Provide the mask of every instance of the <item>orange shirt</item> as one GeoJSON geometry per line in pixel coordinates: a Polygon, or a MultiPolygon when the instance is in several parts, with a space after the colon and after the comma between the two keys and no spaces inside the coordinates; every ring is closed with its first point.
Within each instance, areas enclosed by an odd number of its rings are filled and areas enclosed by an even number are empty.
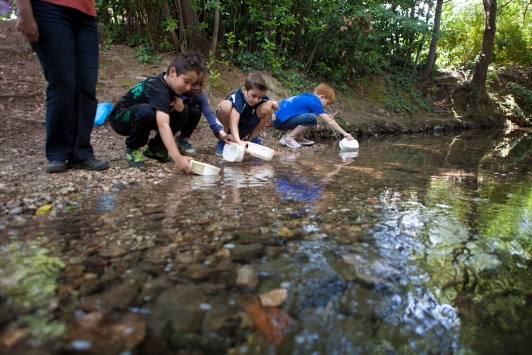
{"type": "Polygon", "coordinates": [[[43,0],[43,1],[57,5],[73,8],[78,10],[88,15],[92,16],[96,16],[95,4],[94,0],[43,0]]]}

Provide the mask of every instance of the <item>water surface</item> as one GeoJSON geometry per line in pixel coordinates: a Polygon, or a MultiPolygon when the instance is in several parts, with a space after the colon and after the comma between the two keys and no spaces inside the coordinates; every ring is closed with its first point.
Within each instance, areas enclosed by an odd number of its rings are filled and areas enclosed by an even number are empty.
{"type": "Polygon", "coordinates": [[[531,167],[532,135],[523,130],[509,133],[481,131],[441,135],[407,135],[361,140],[359,151],[341,152],[333,141],[327,151],[285,151],[267,162],[247,156],[242,163],[217,162],[223,173],[216,177],[174,175],[155,186],[126,187],[105,195],[79,199],[78,207],[46,215],[29,217],[30,223],[21,226],[7,216],[0,235],[0,346],[14,353],[177,354],[528,354],[532,330],[532,221],[531,167]],[[288,297],[280,307],[263,307],[255,296],[279,288],[287,289],[288,297]]]}

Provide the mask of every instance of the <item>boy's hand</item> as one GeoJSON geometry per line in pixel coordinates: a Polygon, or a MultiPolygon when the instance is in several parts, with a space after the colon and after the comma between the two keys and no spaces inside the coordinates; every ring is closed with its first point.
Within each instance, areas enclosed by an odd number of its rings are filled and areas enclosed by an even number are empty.
{"type": "Polygon", "coordinates": [[[250,154],[250,153],[247,148],[247,146],[249,142],[245,141],[240,141],[238,144],[244,147],[244,153],[246,154],[250,154]]]}
{"type": "Polygon", "coordinates": [[[179,156],[181,157],[174,158],[174,163],[177,169],[184,172],[188,174],[192,174],[193,172],[190,166],[190,161],[193,158],[185,156],[179,156]]]}
{"type": "Polygon", "coordinates": [[[345,138],[349,141],[354,139],[351,134],[346,133],[344,136],[344,138],[345,138]]]}
{"type": "Polygon", "coordinates": [[[317,123],[314,127],[314,130],[317,131],[320,129],[319,123],[318,125],[317,123]]]}
{"type": "Polygon", "coordinates": [[[273,101],[267,101],[259,107],[258,114],[260,117],[264,117],[264,116],[268,117],[272,116],[275,107],[279,108],[277,102],[273,101]]]}
{"type": "Polygon", "coordinates": [[[171,102],[170,107],[170,112],[182,112],[184,109],[184,104],[181,98],[180,97],[177,97],[171,102]]]}
{"type": "Polygon", "coordinates": [[[233,136],[231,134],[227,134],[222,130],[223,131],[219,131],[219,136],[218,136],[220,140],[224,141],[225,143],[229,143],[234,142],[233,136]]]}

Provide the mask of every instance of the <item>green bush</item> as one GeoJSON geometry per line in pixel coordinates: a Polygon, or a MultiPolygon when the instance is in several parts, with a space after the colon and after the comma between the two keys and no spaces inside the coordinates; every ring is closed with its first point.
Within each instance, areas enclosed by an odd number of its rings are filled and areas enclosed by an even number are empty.
{"type": "Polygon", "coordinates": [[[527,89],[519,84],[510,82],[508,85],[509,89],[510,87],[510,92],[515,96],[517,100],[516,101],[521,104],[521,108],[528,111],[532,110],[532,91],[527,89]]]}
{"type": "Polygon", "coordinates": [[[432,109],[430,104],[422,95],[420,91],[415,88],[416,80],[408,75],[398,74],[396,75],[387,75],[385,79],[386,85],[388,89],[389,96],[383,100],[383,102],[389,111],[401,114],[408,113],[414,113],[421,110],[428,111],[432,109]]]}

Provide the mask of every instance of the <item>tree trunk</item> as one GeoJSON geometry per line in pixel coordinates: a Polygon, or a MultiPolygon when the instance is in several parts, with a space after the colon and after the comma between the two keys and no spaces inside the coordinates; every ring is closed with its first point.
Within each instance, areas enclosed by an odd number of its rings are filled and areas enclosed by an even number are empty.
{"type": "MultiPolygon", "coordinates": [[[[174,46],[175,51],[179,51],[179,42],[177,36],[175,32],[175,29],[172,29],[170,32],[174,46]]],[[[165,14],[168,18],[172,18],[168,4],[165,0],[164,3],[164,10],[165,14]]]]}
{"type": "Polygon", "coordinates": [[[185,48],[185,26],[184,21],[183,12],[181,4],[179,0],[174,0],[175,5],[178,12],[179,18],[179,43],[181,48],[178,49],[178,53],[182,53],[186,51],[185,48]]]}
{"type": "Polygon", "coordinates": [[[215,17],[213,31],[211,46],[212,59],[214,60],[215,59],[217,43],[218,41],[218,35],[220,19],[220,8],[218,5],[215,10],[215,17]]]}
{"type": "Polygon", "coordinates": [[[493,49],[496,29],[496,15],[497,7],[496,0],[483,0],[483,4],[485,13],[485,26],[481,51],[478,55],[473,76],[472,81],[478,92],[479,98],[481,101],[484,99],[486,90],[486,82],[488,67],[491,61],[491,57],[493,49]]]}
{"type": "Polygon", "coordinates": [[[430,75],[432,71],[435,61],[436,55],[437,45],[439,34],[440,22],[443,4],[443,0],[437,0],[437,3],[435,11],[434,24],[433,34],[430,46],[426,64],[421,70],[419,79],[417,84],[418,88],[423,89],[428,85],[430,79],[430,75]]]}

